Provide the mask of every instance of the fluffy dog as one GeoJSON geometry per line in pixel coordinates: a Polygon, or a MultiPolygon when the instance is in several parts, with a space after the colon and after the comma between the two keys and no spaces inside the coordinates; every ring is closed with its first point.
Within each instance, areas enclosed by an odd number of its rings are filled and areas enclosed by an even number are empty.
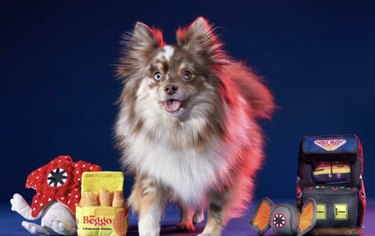
{"type": "Polygon", "coordinates": [[[223,51],[222,46],[211,25],[203,18],[199,16],[189,27],[177,29],[177,45],[165,45],[161,31],[138,22],[133,31],[125,37],[123,55],[117,68],[118,75],[125,84],[119,101],[120,107],[115,129],[118,145],[122,152],[122,162],[127,170],[135,175],[135,183],[128,201],[133,210],[139,213],[139,222],[138,227],[140,235],[160,235],[160,220],[164,204],[170,200],[176,201],[182,208],[179,229],[194,231],[193,222],[202,220],[201,211],[194,215],[195,210],[204,205],[208,208],[207,223],[202,234],[207,235],[220,235],[223,227],[229,219],[240,216],[251,201],[255,175],[261,166],[263,157],[263,137],[260,126],[256,123],[256,118],[269,118],[274,108],[273,96],[258,77],[242,63],[234,61],[223,51]]]}

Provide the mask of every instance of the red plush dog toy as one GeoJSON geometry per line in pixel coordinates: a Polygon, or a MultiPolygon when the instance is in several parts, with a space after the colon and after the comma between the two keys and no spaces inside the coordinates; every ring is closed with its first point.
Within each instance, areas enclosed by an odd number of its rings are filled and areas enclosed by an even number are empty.
{"type": "Polygon", "coordinates": [[[35,220],[41,218],[41,225],[25,221],[22,222],[22,226],[32,234],[54,235],[58,234],[69,235],[76,232],[75,211],[81,197],[80,193],[81,185],[81,177],[83,172],[97,171],[101,170],[100,166],[83,161],[73,162],[71,156],[63,155],[56,158],[47,164],[31,172],[28,177],[26,183],[26,188],[32,188],[36,190],[36,194],[33,196],[31,207],[21,195],[16,193],[11,200],[12,210],[17,212],[25,218],[29,220],[35,220]]]}

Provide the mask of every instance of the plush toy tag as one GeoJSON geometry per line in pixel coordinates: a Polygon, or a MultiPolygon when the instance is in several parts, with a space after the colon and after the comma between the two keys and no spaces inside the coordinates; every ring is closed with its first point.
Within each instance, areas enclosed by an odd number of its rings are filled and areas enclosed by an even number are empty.
{"type": "Polygon", "coordinates": [[[77,230],[78,235],[87,236],[121,236],[126,235],[128,223],[128,215],[123,196],[123,186],[124,178],[122,172],[112,172],[104,171],[102,172],[85,172],[82,176],[81,200],[76,210],[77,230]]]}

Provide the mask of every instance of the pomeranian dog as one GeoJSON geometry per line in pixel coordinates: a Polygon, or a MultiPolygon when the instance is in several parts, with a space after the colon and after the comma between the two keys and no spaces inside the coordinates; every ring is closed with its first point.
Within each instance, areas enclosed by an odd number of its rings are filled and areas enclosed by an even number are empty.
{"type": "Polygon", "coordinates": [[[240,216],[249,205],[254,188],[254,178],[262,163],[264,138],[260,127],[256,122],[256,118],[269,118],[274,109],[274,101],[273,97],[260,78],[242,63],[234,61],[225,53],[213,27],[202,17],[198,17],[189,27],[177,29],[177,45],[165,45],[161,31],[141,23],[136,24],[134,30],[124,38],[124,51],[117,68],[118,75],[123,81],[124,87],[119,100],[120,108],[115,127],[117,143],[122,153],[122,162],[127,171],[135,175],[135,182],[128,203],[132,210],[139,213],[138,231],[141,236],[160,235],[160,221],[165,203],[169,201],[176,201],[181,208],[181,221],[177,226],[179,230],[194,231],[194,222],[200,222],[203,218],[202,206],[208,207],[208,219],[202,235],[220,235],[225,223],[231,218],[240,216]]]}

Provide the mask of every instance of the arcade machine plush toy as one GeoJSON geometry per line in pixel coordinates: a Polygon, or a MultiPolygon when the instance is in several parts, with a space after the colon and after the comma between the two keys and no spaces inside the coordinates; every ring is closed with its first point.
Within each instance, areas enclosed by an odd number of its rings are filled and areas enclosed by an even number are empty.
{"type": "Polygon", "coordinates": [[[315,235],[356,235],[360,234],[366,208],[366,197],[363,179],[362,175],[363,171],[363,156],[361,143],[356,135],[340,135],[338,136],[308,136],[303,138],[300,145],[298,167],[297,190],[297,204],[300,209],[305,205],[306,201],[311,198],[315,200],[317,205],[317,214],[316,225],[311,233],[315,235]]]}
{"type": "Polygon", "coordinates": [[[255,211],[254,215],[250,221],[250,225],[257,231],[259,235],[264,235],[270,227],[276,235],[294,235],[301,236],[307,233],[314,227],[316,220],[316,205],[314,199],[308,199],[300,212],[298,208],[289,204],[285,204],[275,205],[269,198],[264,198],[259,205],[255,211]]]}
{"type": "Polygon", "coordinates": [[[41,218],[41,225],[26,221],[22,221],[22,226],[32,234],[51,235],[70,235],[76,233],[75,211],[81,197],[81,178],[83,172],[101,171],[100,166],[83,161],[73,162],[71,156],[59,156],[46,165],[35,170],[27,177],[26,188],[32,188],[36,190],[36,194],[33,196],[31,207],[20,194],[15,194],[11,200],[12,210],[17,212],[27,220],[36,220],[41,218]]]}

